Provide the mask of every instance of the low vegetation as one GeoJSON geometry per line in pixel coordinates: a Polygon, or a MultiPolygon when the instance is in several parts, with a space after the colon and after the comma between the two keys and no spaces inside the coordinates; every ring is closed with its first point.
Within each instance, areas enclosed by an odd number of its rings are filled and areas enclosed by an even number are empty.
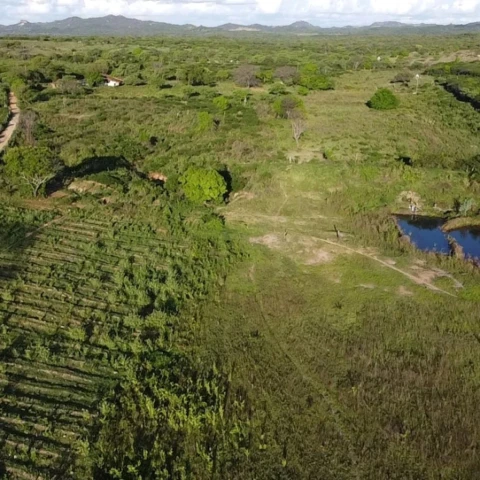
{"type": "Polygon", "coordinates": [[[368,106],[373,109],[378,110],[391,110],[397,108],[399,105],[399,100],[392,91],[386,88],[382,88],[377,91],[368,102],[368,106]]]}
{"type": "Polygon", "coordinates": [[[420,214],[456,218],[452,226],[478,224],[480,201],[478,136],[480,125],[473,86],[478,68],[478,34],[442,36],[255,37],[229,38],[82,38],[0,39],[0,77],[19,98],[22,118],[0,162],[0,478],[73,479],[332,479],[474,479],[478,471],[478,334],[479,271],[473,264],[451,257],[420,252],[402,238],[392,217],[415,204],[420,214]],[[119,77],[126,83],[115,89],[104,85],[104,74],[119,77]],[[462,84],[462,97],[450,91],[454,80],[462,84]]]}

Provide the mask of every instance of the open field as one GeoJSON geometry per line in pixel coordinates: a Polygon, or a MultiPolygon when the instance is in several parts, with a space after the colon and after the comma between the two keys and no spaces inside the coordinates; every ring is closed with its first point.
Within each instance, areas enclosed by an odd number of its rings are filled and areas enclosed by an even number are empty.
{"type": "Polygon", "coordinates": [[[393,217],[415,204],[420,214],[446,217],[455,225],[479,224],[479,148],[480,115],[471,102],[460,101],[446,90],[431,66],[461,59],[475,72],[479,35],[439,37],[379,37],[373,47],[371,38],[305,39],[280,42],[227,39],[220,45],[213,39],[124,39],[111,43],[96,39],[0,40],[0,76],[18,95],[23,117],[1,161],[0,308],[0,474],[12,479],[133,480],[415,479],[473,480],[480,471],[478,409],[480,387],[478,314],[480,298],[480,270],[456,258],[419,252],[400,234],[393,217]],[[13,167],[36,153],[59,160],[35,197],[13,167]],[[381,111],[366,105],[384,87],[396,95],[398,108],[381,111]],[[252,88],[237,78],[238,70],[248,60],[255,74],[252,88]],[[101,85],[104,72],[125,78],[127,84],[115,89],[101,85]],[[284,84],[276,78],[285,66],[293,77],[284,84]],[[418,72],[421,79],[390,83],[398,74],[412,78],[418,72]],[[292,134],[296,119],[304,130],[296,142],[292,134]]]}

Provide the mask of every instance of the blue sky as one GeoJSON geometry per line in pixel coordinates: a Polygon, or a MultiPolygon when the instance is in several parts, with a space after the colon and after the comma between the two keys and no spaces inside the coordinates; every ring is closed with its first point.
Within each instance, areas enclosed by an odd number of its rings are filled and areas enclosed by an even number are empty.
{"type": "Polygon", "coordinates": [[[62,19],[70,16],[95,17],[112,14],[144,19],[177,23],[192,23],[212,26],[228,22],[248,24],[257,22],[272,25],[284,25],[299,20],[305,20],[321,26],[365,25],[378,21],[394,20],[410,23],[466,23],[480,20],[480,0],[168,0],[0,0],[0,23],[7,24],[16,23],[23,19],[34,22],[62,19]]]}

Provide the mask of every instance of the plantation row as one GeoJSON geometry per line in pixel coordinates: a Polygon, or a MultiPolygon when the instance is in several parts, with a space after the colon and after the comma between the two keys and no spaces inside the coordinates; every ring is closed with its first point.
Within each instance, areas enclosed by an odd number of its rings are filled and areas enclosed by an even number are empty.
{"type": "Polygon", "coordinates": [[[6,250],[0,252],[0,317],[2,366],[0,370],[0,421],[3,462],[15,478],[29,478],[30,474],[49,479],[51,474],[71,475],[66,470],[79,442],[86,437],[96,415],[98,400],[129,371],[137,356],[149,348],[155,350],[161,347],[171,332],[163,328],[168,315],[175,316],[186,300],[205,293],[212,270],[206,265],[223,261],[212,249],[209,261],[200,251],[212,242],[206,242],[196,248],[185,239],[176,241],[174,236],[156,233],[157,227],[130,221],[107,221],[71,214],[68,219],[59,215],[43,227],[36,225],[21,242],[19,233],[26,233],[25,229],[13,229],[16,241],[6,250]]]}

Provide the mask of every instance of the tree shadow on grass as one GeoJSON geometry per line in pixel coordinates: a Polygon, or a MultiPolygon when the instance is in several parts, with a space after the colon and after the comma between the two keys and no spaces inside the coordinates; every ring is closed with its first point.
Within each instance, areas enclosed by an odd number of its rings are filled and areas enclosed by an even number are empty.
{"type": "Polygon", "coordinates": [[[125,158],[116,156],[102,156],[100,157],[90,157],[85,159],[78,165],[71,167],[65,167],[51,180],[47,183],[46,190],[46,194],[49,195],[59,190],[68,186],[74,179],[83,178],[90,175],[106,171],[114,171],[121,168],[133,171],[135,170],[131,163],[126,160],[125,158]]]}
{"type": "Polygon", "coordinates": [[[21,273],[24,263],[25,251],[35,243],[38,226],[27,221],[14,219],[5,218],[0,215],[0,220],[1,224],[0,231],[0,275],[7,279],[14,279],[21,273]]]}

